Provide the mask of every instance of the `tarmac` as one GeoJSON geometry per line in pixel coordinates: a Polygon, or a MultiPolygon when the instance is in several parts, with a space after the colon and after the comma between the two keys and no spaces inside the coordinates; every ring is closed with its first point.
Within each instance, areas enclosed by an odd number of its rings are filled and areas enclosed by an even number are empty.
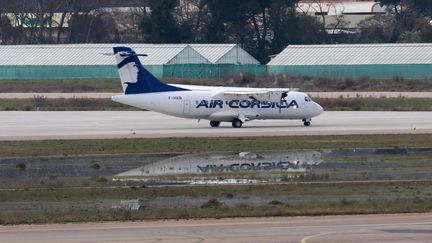
{"type": "MultiPolygon", "coordinates": [[[[424,214],[358,215],[312,217],[246,218],[223,219],[179,220],[132,222],[80,223],[72,224],[28,225],[0,226],[0,243],[6,242],[10,243],[25,242],[45,243],[96,242],[258,242],[298,242],[303,243],[332,242],[429,242],[432,237],[432,213],[424,214]]],[[[207,121],[198,121],[172,117],[149,111],[87,111],[65,112],[44,112],[6,111],[0,113],[0,140],[58,139],[105,138],[165,137],[273,136],[296,135],[370,134],[423,133],[432,133],[432,112],[400,112],[328,111],[313,120],[311,127],[304,127],[299,120],[271,120],[247,122],[241,129],[233,129],[229,123],[223,123],[221,128],[211,128],[207,121]]]]}
{"type": "Polygon", "coordinates": [[[430,242],[432,235],[432,213],[425,214],[405,214],[371,215],[330,216],[312,217],[291,217],[257,218],[213,219],[191,220],[175,220],[132,222],[77,223],[42,225],[26,225],[0,226],[0,242],[15,243],[29,242],[38,243],[103,242],[125,242],[129,243],[136,242],[225,242],[291,242],[302,243],[369,242],[391,243],[414,242],[430,242]]]}
{"type": "Polygon", "coordinates": [[[223,137],[246,136],[277,136],[300,135],[335,135],[358,134],[401,134],[432,133],[432,112],[393,112],[343,111],[327,111],[313,119],[311,127],[305,127],[300,120],[265,120],[251,121],[244,124],[242,128],[232,128],[230,123],[222,123],[220,128],[211,128],[207,120],[200,121],[173,117],[149,111],[66,111],[62,112],[22,111],[1,111],[0,116],[0,140],[57,139],[85,139],[108,138],[149,138],[172,137],[223,137]]]}

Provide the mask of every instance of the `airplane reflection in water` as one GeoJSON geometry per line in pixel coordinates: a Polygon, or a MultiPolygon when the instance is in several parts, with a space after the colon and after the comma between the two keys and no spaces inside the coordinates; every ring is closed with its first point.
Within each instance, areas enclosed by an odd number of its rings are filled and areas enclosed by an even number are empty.
{"type": "Polygon", "coordinates": [[[119,174],[115,177],[146,177],[170,175],[193,174],[202,175],[216,173],[234,173],[239,172],[243,173],[264,172],[305,172],[322,161],[322,156],[320,152],[312,150],[294,150],[290,151],[253,152],[231,153],[205,153],[185,155],[179,156],[149,164],[136,169],[119,174]]]}

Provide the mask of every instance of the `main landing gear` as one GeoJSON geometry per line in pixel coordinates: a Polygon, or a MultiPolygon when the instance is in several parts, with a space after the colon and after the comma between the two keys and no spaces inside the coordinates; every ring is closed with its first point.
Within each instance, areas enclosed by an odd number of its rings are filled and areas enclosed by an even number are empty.
{"type": "Polygon", "coordinates": [[[243,123],[240,119],[236,118],[232,121],[232,127],[235,128],[241,128],[243,123]]]}
{"type": "Polygon", "coordinates": [[[210,121],[210,126],[213,127],[219,127],[220,123],[220,121],[210,121]]]}
{"type": "MultiPolygon", "coordinates": [[[[237,128],[241,128],[243,123],[240,119],[235,118],[232,122],[232,127],[237,128]]],[[[210,126],[215,128],[220,126],[221,121],[210,121],[210,126]]]]}
{"type": "MultiPolygon", "coordinates": [[[[232,127],[235,128],[240,128],[242,127],[243,123],[240,119],[236,118],[232,121],[232,127]]],[[[210,121],[210,126],[215,128],[220,126],[221,121],[210,121]]],[[[304,118],[306,119],[302,119],[304,126],[310,126],[311,124],[311,118],[304,118]]]]}

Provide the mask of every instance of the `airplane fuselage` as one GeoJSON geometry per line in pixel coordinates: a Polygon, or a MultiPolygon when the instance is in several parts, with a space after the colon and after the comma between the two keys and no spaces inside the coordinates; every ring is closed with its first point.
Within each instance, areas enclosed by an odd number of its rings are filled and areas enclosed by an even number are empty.
{"type": "MultiPolygon", "coordinates": [[[[243,121],[258,119],[309,119],[322,113],[323,110],[321,106],[311,100],[307,94],[300,92],[290,91],[283,101],[279,100],[261,100],[243,95],[229,95],[217,94],[223,89],[227,87],[214,87],[183,85],[176,85],[176,86],[190,89],[186,91],[160,92],[155,93],[112,96],[114,101],[142,109],[150,110],[178,117],[196,119],[204,119],[216,121],[224,121],[228,122],[232,121],[233,117],[237,117],[243,121]]],[[[230,90],[241,89],[242,91],[247,90],[253,92],[265,89],[241,88],[229,88],[230,90]]]]}

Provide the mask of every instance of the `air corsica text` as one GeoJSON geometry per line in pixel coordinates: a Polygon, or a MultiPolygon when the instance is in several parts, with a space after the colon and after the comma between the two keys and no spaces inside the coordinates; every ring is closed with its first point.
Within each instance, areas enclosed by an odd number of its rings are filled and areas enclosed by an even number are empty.
{"type": "Polygon", "coordinates": [[[295,108],[299,108],[299,107],[298,103],[294,100],[288,103],[287,101],[277,102],[266,101],[254,100],[232,100],[228,101],[218,100],[202,100],[200,101],[196,101],[197,106],[195,107],[198,108],[224,108],[222,107],[227,106],[230,108],[261,108],[265,109],[272,108],[288,108],[292,107],[295,108]]]}

